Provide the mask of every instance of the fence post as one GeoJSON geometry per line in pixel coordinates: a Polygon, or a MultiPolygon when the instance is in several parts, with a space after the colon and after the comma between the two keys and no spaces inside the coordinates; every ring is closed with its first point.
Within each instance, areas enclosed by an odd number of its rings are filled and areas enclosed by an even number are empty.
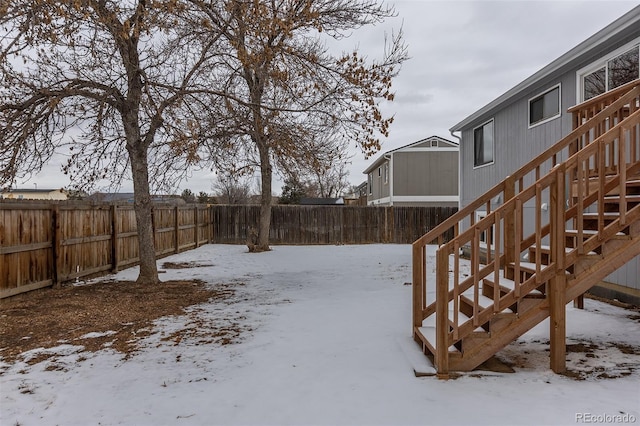
{"type": "Polygon", "coordinates": [[[214,238],[214,219],[215,215],[214,213],[213,206],[209,205],[208,208],[209,216],[208,237],[208,243],[212,245],[214,238]]]}
{"type": "Polygon", "coordinates": [[[174,208],[174,226],[175,230],[174,235],[174,243],[175,249],[174,251],[176,254],[179,253],[179,207],[176,205],[174,208]]]}
{"type": "Polygon", "coordinates": [[[195,226],[194,230],[195,248],[199,248],[199,231],[198,210],[198,205],[194,203],[194,226],[195,226]]]}
{"type": "Polygon", "coordinates": [[[117,217],[118,212],[117,207],[115,203],[111,205],[111,212],[112,242],[112,251],[111,255],[112,261],[112,272],[114,273],[118,271],[118,233],[117,224],[118,226],[117,217]]]}
{"type": "Polygon", "coordinates": [[[60,288],[60,258],[61,242],[59,208],[59,204],[52,204],[51,207],[52,235],[52,280],[55,288],[60,288]]]}

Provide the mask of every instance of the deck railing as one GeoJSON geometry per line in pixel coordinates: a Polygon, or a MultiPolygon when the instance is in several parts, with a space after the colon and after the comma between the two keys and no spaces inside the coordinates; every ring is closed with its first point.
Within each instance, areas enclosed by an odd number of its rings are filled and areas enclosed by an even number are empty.
{"type": "MultiPolygon", "coordinates": [[[[413,319],[414,339],[421,341],[418,329],[426,318],[436,315],[436,366],[439,371],[448,371],[448,348],[487,321],[495,313],[505,310],[520,298],[541,286],[573,264],[579,255],[592,250],[619,227],[620,223],[605,225],[603,202],[605,193],[615,191],[624,194],[627,175],[640,172],[640,83],[636,81],[571,109],[577,127],[567,136],[418,240],[413,245],[413,319]],[[513,288],[506,294],[501,294],[498,284],[493,287],[493,305],[482,309],[479,302],[482,279],[490,277],[497,283],[501,274],[513,281],[513,288]],[[598,229],[595,235],[585,238],[582,217],[585,208],[595,203],[598,207],[598,229]],[[428,284],[426,274],[426,244],[438,242],[435,282],[428,284]],[[460,251],[464,247],[470,250],[471,269],[468,278],[460,281],[460,251]],[[533,209],[535,232],[525,236],[525,209],[533,209]],[[465,298],[472,299],[473,312],[460,319],[460,301],[466,291],[465,298]],[[523,260],[532,246],[534,274],[524,274],[523,260]],[[575,229],[575,246],[569,251],[566,247],[568,221],[575,229]],[[452,229],[456,238],[443,245],[442,235],[452,229]],[[482,220],[476,221],[476,212],[480,208],[487,214],[482,220]],[[492,200],[505,200],[502,205],[492,210],[492,200]],[[545,263],[541,257],[545,249],[549,253],[545,263]],[[541,213],[546,202],[549,215],[541,213]],[[429,294],[435,290],[435,299],[429,294]]],[[[622,203],[619,221],[623,224],[631,213],[634,220],[640,213],[639,207],[627,212],[626,204],[622,203]]]]}

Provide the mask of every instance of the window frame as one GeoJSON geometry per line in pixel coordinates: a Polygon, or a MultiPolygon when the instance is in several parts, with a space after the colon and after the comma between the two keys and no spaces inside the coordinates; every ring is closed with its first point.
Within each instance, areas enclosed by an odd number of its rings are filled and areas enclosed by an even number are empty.
{"type": "MultiPolygon", "coordinates": [[[[608,89],[609,82],[608,65],[611,60],[635,48],[638,49],[640,58],[640,37],[639,37],[624,45],[584,67],[576,71],[576,104],[579,104],[588,100],[583,99],[584,91],[584,77],[597,71],[603,67],[605,70],[605,93],[613,89],[608,89]]],[[[638,78],[640,78],[640,65],[639,68],[639,74],[638,78]]]]}
{"type": "MultiPolygon", "coordinates": [[[[472,132],[473,142],[473,170],[493,165],[495,162],[495,119],[491,118],[480,125],[473,128],[472,132]],[[476,164],[476,139],[475,137],[477,129],[485,127],[485,126],[490,123],[492,124],[493,132],[492,153],[492,157],[491,161],[484,163],[480,164],[476,164]]],[[[484,144],[484,137],[483,142],[484,144]]]]}
{"type": "MultiPolygon", "coordinates": [[[[562,92],[561,83],[559,83],[528,99],[527,118],[528,124],[528,128],[530,129],[549,122],[558,118],[562,116],[562,92]],[[558,111],[555,115],[544,118],[534,123],[531,123],[531,108],[532,102],[537,100],[544,99],[545,95],[552,92],[558,88],[558,111]]],[[[544,110],[543,115],[544,117],[544,110]]]]}

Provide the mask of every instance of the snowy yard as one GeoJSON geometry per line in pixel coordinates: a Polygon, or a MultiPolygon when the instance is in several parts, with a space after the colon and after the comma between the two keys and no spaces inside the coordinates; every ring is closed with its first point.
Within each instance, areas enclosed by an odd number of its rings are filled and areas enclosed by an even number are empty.
{"type": "MultiPolygon", "coordinates": [[[[212,285],[234,285],[237,291],[231,300],[216,300],[188,309],[192,314],[164,318],[155,322],[152,332],[142,340],[143,349],[128,359],[109,348],[90,353],[68,343],[59,345],[56,357],[31,365],[22,361],[12,364],[0,363],[0,424],[5,426],[56,425],[286,425],[311,424],[398,425],[439,424],[533,425],[578,424],[600,419],[640,423],[640,313],[587,299],[584,312],[568,306],[568,366],[580,379],[555,374],[549,370],[547,320],[501,352],[500,357],[514,366],[515,373],[472,372],[447,382],[431,377],[415,378],[407,351],[418,351],[411,338],[411,280],[411,251],[409,245],[321,246],[277,246],[269,253],[247,254],[244,246],[208,245],[158,261],[187,262],[207,266],[166,270],[161,280],[201,279],[212,285]],[[245,330],[236,344],[206,343],[192,332],[177,342],[162,338],[194,327],[194,315],[201,321],[233,320],[245,330]]],[[[136,279],[136,268],[119,272],[116,279],[136,279]]],[[[34,350],[23,359],[38,355],[34,350]]]]}

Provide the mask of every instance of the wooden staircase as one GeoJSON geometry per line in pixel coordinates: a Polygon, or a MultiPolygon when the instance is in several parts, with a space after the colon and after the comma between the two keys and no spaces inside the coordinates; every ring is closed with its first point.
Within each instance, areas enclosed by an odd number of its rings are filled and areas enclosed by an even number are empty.
{"type": "Polygon", "coordinates": [[[574,122],[574,130],[567,136],[415,242],[413,248],[413,335],[427,356],[432,356],[439,377],[447,378],[450,371],[470,371],[549,316],[551,367],[556,373],[565,371],[565,312],[567,303],[582,296],[587,290],[640,253],[640,80],[636,80],[570,109],[574,122]],[[435,279],[426,280],[426,245],[437,242],[435,279]],[[470,263],[469,276],[461,276],[461,270],[470,263]],[[487,215],[481,220],[476,220],[478,210],[487,215]],[[462,258],[461,252],[470,253],[467,260],[462,258]]]}

